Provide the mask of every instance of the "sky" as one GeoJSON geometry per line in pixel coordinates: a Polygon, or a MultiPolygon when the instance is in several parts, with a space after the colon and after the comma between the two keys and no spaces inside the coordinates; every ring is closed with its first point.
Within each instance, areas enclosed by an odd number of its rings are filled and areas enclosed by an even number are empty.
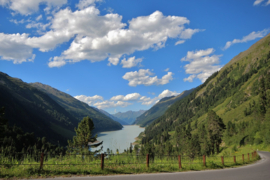
{"type": "Polygon", "coordinates": [[[38,82],[49,85],[97,108],[102,109],[112,114],[119,112],[143,110],[148,110],[162,98],[177,95],[184,91],[197,87],[205,81],[210,75],[219,70],[235,56],[247,49],[258,40],[270,33],[270,0],[149,0],[0,0],[0,71],[29,83],[38,82]]]}

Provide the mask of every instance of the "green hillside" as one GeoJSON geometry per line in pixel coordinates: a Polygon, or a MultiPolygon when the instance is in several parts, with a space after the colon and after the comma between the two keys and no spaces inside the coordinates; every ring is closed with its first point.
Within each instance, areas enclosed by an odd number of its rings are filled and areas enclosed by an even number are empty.
{"type": "Polygon", "coordinates": [[[194,89],[192,89],[190,90],[184,91],[180,94],[176,96],[170,97],[166,97],[162,99],[156,104],[151,108],[138,117],[137,117],[135,122],[133,123],[136,124],[137,124],[143,127],[144,127],[152,122],[164,114],[167,109],[174,103],[179,100],[185,97],[191,93],[194,89]]]}
{"type": "Polygon", "coordinates": [[[219,71],[210,76],[205,82],[194,90],[191,94],[175,103],[159,118],[153,122],[146,128],[142,142],[144,149],[149,152],[161,152],[167,151],[168,153],[176,151],[187,154],[192,151],[198,154],[206,153],[209,154],[216,152],[214,148],[220,147],[221,149],[231,145],[239,146],[249,144],[270,144],[270,44],[270,34],[260,40],[245,51],[235,57],[219,71]],[[221,122],[220,118],[226,127],[216,131],[220,133],[221,140],[215,144],[213,138],[219,139],[213,136],[212,122],[221,122]]]}
{"type": "Polygon", "coordinates": [[[0,72],[0,107],[5,107],[6,111],[6,117],[10,125],[14,125],[15,124],[20,127],[27,132],[34,132],[36,136],[42,137],[44,136],[50,141],[56,144],[59,140],[61,144],[65,144],[67,139],[72,138],[74,134],[74,127],[78,125],[78,120],[52,99],[46,94],[38,89],[33,87],[19,79],[11,77],[4,73],[0,72]]]}
{"type": "Polygon", "coordinates": [[[74,116],[77,120],[77,121],[81,121],[84,117],[88,116],[93,120],[95,127],[95,131],[103,131],[118,130],[122,129],[122,125],[120,123],[113,120],[109,117],[102,113],[98,110],[92,107],[85,103],[80,101],[66,93],[60,91],[47,85],[39,83],[30,83],[30,85],[42,91],[47,94],[61,106],[67,111],[74,116]]]}

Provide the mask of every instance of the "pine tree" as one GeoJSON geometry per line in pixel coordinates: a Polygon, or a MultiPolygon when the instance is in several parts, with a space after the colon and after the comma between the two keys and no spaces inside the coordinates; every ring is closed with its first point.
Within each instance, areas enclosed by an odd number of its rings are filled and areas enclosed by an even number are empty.
{"type": "Polygon", "coordinates": [[[212,110],[211,109],[208,113],[208,122],[207,120],[208,125],[209,137],[211,144],[212,155],[213,153],[214,155],[214,149],[216,146],[216,152],[219,153],[219,145],[221,144],[222,140],[223,133],[226,127],[221,118],[212,110]]]}
{"type": "Polygon", "coordinates": [[[91,132],[94,128],[94,124],[92,120],[87,116],[88,117],[84,117],[82,121],[78,124],[78,128],[75,127],[76,136],[73,137],[73,142],[69,140],[68,142],[69,144],[69,150],[72,151],[89,152],[88,149],[88,143],[91,142],[95,142],[97,137],[98,136],[92,137],[92,132],[91,132]]]}

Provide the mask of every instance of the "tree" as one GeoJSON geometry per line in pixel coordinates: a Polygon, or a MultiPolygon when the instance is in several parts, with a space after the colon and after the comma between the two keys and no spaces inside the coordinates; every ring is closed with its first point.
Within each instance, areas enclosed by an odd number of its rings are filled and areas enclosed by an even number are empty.
{"type": "Polygon", "coordinates": [[[219,153],[219,145],[221,144],[222,140],[223,133],[226,128],[226,127],[221,118],[212,110],[211,109],[208,113],[208,125],[209,137],[211,144],[212,155],[213,153],[214,155],[214,149],[216,146],[216,152],[219,153]]]}
{"type": "MultiPolygon", "coordinates": [[[[68,142],[69,144],[69,150],[72,151],[79,152],[77,151],[84,152],[89,152],[88,147],[88,143],[91,142],[95,142],[97,137],[97,135],[93,137],[92,136],[92,132],[91,132],[94,128],[94,124],[92,120],[87,116],[88,117],[84,117],[82,121],[78,123],[78,128],[75,127],[76,136],[73,137],[73,142],[69,140],[68,142]]],[[[98,144],[97,146],[99,146],[98,144]]]]}
{"type": "Polygon", "coordinates": [[[0,110],[0,144],[1,146],[4,139],[5,127],[5,126],[7,123],[8,122],[7,119],[4,118],[5,113],[5,109],[3,106],[0,110]]]}

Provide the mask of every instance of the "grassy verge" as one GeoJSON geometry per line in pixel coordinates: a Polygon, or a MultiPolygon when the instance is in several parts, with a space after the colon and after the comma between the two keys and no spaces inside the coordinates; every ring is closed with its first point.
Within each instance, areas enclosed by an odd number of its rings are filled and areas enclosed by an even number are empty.
{"type": "Polygon", "coordinates": [[[249,146],[238,148],[233,147],[224,148],[222,152],[215,156],[206,156],[206,166],[203,165],[203,158],[199,157],[192,159],[186,156],[181,156],[181,169],[179,169],[178,159],[177,155],[150,157],[149,166],[148,168],[146,164],[146,156],[137,156],[133,154],[110,155],[105,158],[104,163],[104,170],[101,170],[101,162],[100,157],[89,155],[85,156],[79,155],[63,156],[57,156],[53,155],[45,157],[44,162],[43,169],[39,170],[40,166],[39,157],[29,156],[22,157],[20,160],[1,156],[1,163],[6,165],[0,165],[0,178],[8,179],[25,178],[40,178],[61,176],[65,177],[87,175],[104,175],[127,174],[152,173],[163,172],[178,172],[194,170],[195,171],[210,169],[220,169],[240,166],[258,161],[259,156],[252,158],[251,152],[253,152],[253,146],[249,146]],[[221,156],[224,156],[224,166],[221,161],[221,156]],[[250,153],[250,159],[248,160],[247,153],[250,153]],[[234,161],[234,155],[236,158],[236,164],[234,161]],[[244,160],[243,162],[242,155],[244,153],[244,160]]]}

